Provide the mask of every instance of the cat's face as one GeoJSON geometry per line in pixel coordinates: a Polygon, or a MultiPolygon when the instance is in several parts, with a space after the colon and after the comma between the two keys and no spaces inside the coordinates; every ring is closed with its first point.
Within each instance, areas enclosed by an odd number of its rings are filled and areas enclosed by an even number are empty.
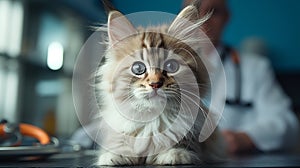
{"type": "MultiPolygon", "coordinates": [[[[109,87],[107,87],[108,92],[113,94],[118,104],[122,104],[126,106],[129,104],[142,111],[168,108],[172,108],[181,103],[182,97],[192,94],[191,92],[199,92],[203,95],[208,85],[208,79],[205,67],[192,45],[195,45],[189,39],[182,40],[174,35],[172,35],[172,30],[178,36],[177,30],[182,23],[175,23],[180,21],[177,17],[170,27],[165,26],[138,30],[132,26],[126,18],[118,12],[114,12],[110,14],[108,27],[109,41],[109,48],[106,56],[107,60],[106,64],[102,68],[103,80],[106,80],[109,87]]],[[[181,36],[191,36],[199,30],[196,28],[186,31],[184,27],[181,36]]],[[[190,10],[187,16],[193,17],[190,10]]]]}

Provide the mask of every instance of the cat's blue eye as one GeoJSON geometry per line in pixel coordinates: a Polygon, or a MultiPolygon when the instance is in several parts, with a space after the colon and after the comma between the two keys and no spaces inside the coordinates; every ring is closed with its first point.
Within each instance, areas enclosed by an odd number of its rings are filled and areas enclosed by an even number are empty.
{"type": "Polygon", "coordinates": [[[146,72],[146,68],[145,64],[139,61],[136,61],[138,62],[134,62],[132,65],[131,70],[135,75],[141,75],[145,73],[146,72]]]}
{"type": "Polygon", "coordinates": [[[179,64],[178,61],[177,61],[173,59],[169,59],[171,60],[167,60],[164,64],[164,70],[168,72],[169,73],[173,73],[177,72],[179,68],[179,64]]]}

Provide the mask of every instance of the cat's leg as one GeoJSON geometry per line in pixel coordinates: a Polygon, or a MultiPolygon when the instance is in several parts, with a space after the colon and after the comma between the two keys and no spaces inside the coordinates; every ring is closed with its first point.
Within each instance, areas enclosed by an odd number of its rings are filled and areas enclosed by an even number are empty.
{"type": "Polygon", "coordinates": [[[153,157],[147,158],[146,162],[156,165],[171,165],[188,164],[192,164],[201,163],[196,153],[193,152],[182,148],[172,148],[165,152],[159,154],[155,157],[153,157]],[[154,159],[151,162],[150,158],[154,159]]]}
{"type": "Polygon", "coordinates": [[[101,154],[98,160],[97,165],[104,166],[124,165],[138,165],[139,163],[139,158],[137,157],[129,157],[121,155],[114,154],[110,152],[106,152],[102,154],[101,154]]]}

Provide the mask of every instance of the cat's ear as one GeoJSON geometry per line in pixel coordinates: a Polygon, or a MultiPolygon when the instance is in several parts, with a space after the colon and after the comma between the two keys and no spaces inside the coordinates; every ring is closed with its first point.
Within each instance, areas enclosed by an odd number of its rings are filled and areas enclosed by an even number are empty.
{"type": "Polygon", "coordinates": [[[109,13],[108,20],[108,31],[109,43],[112,45],[121,40],[129,36],[137,33],[137,31],[131,23],[124,15],[117,11],[112,11],[109,13]]]}
{"type": "Polygon", "coordinates": [[[190,5],[186,7],[180,12],[172,23],[170,27],[171,28],[176,27],[181,21],[182,23],[182,19],[186,19],[192,22],[194,22],[199,18],[198,13],[198,12],[197,8],[193,5],[190,5]]]}
{"type": "Polygon", "coordinates": [[[199,16],[199,12],[196,6],[192,5],[189,5],[182,10],[175,19],[170,26],[168,30],[168,32],[176,37],[181,38],[185,38],[189,37],[194,33],[199,30],[200,26],[207,20],[208,20],[211,14],[207,14],[207,15],[201,18],[199,16]]]}

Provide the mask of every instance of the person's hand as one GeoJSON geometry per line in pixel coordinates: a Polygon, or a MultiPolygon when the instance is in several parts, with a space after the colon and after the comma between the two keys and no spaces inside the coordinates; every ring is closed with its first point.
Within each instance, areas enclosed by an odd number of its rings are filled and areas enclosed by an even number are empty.
{"type": "Polygon", "coordinates": [[[227,149],[230,154],[234,154],[242,152],[250,152],[254,150],[255,149],[255,145],[253,143],[251,139],[246,133],[242,132],[235,132],[227,130],[223,130],[222,133],[226,142],[227,142],[227,149]]]}

